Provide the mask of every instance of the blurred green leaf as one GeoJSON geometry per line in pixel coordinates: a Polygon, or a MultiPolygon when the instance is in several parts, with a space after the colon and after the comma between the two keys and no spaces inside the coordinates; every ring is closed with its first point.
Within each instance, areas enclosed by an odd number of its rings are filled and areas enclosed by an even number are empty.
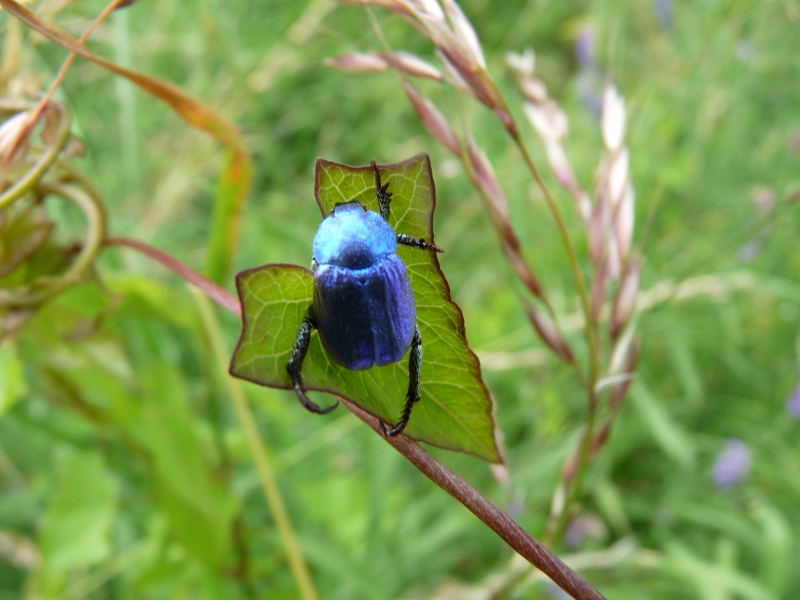
{"type": "Polygon", "coordinates": [[[41,203],[29,207],[11,217],[0,230],[0,277],[7,275],[16,269],[42,245],[49,235],[53,225],[41,203]]]}
{"type": "Polygon", "coordinates": [[[792,528],[785,515],[776,507],[762,499],[753,512],[753,519],[760,524],[763,532],[763,545],[761,557],[761,579],[770,589],[776,597],[783,597],[788,582],[792,563],[797,569],[797,554],[792,552],[793,541],[792,528]]]}
{"type": "Polygon", "coordinates": [[[57,486],[46,511],[40,534],[40,547],[48,570],[61,571],[97,564],[111,553],[110,535],[112,522],[116,512],[117,500],[117,483],[106,473],[102,456],[98,453],[76,453],[62,456],[58,464],[57,486]]]}
{"type": "Polygon", "coordinates": [[[640,379],[635,382],[631,389],[631,400],[645,426],[649,429],[658,445],[666,455],[685,468],[691,467],[694,463],[696,451],[695,446],[689,435],[672,417],[660,401],[640,379]]]}
{"type": "Polygon", "coordinates": [[[688,340],[683,327],[680,323],[672,323],[671,326],[665,328],[665,336],[677,376],[686,395],[686,400],[694,406],[699,406],[704,396],[704,391],[702,377],[697,364],[693,349],[688,340]]]}
{"type": "MultiPolygon", "coordinates": [[[[449,288],[434,253],[401,246],[397,251],[406,263],[417,303],[417,319],[423,338],[422,399],[415,408],[406,431],[411,437],[444,448],[463,451],[493,462],[500,460],[495,442],[492,400],[481,378],[478,360],[466,343],[462,311],[451,301],[449,288]]],[[[243,272],[236,278],[244,314],[244,329],[232,361],[231,374],[267,386],[291,389],[291,381],[285,370],[300,325],[313,296],[313,275],[306,269],[290,265],[268,265],[243,272]]],[[[324,391],[346,397],[371,413],[393,424],[401,413],[408,384],[407,358],[395,364],[359,372],[348,370],[334,363],[323,351],[318,335],[314,334],[303,368],[303,379],[307,389],[324,391]]],[[[434,185],[428,156],[423,154],[401,163],[380,166],[382,178],[393,194],[391,223],[396,231],[433,241],[432,220],[435,203],[434,185]]],[[[357,200],[370,209],[378,210],[372,168],[347,166],[319,159],[316,172],[316,196],[323,215],[327,216],[336,203],[357,200]]]]}
{"type": "Polygon", "coordinates": [[[298,491],[298,495],[307,513],[335,533],[335,537],[339,540],[353,553],[363,551],[369,529],[370,500],[368,483],[359,477],[350,477],[340,474],[334,476],[306,483],[298,491]]]}
{"type": "Polygon", "coordinates": [[[670,506],[671,513],[677,518],[691,525],[693,530],[704,529],[715,530],[747,547],[758,548],[760,541],[759,531],[750,518],[737,511],[724,510],[712,505],[700,505],[693,503],[678,503],[670,506]]]}
{"type": "Polygon", "coordinates": [[[160,497],[173,531],[188,552],[207,563],[218,566],[226,560],[229,547],[229,530],[236,502],[221,485],[212,481],[200,442],[195,430],[195,418],[189,408],[187,395],[181,374],[167,362],[158,362],[143,371],[141,377],[147,392],[140,425],[134,432],[138,440],[152,454],[160,497]]]}
{"type": "Polygon", "coordinates": [[[13,406],[24,396],[27,389],[25,382],[25,376],[22,371],[22,364],[17,353],[17,347],[13,344],[8,344],[4,346],[0,346],[0,417],[13,406]]]}
{"type": "Polygon", "coordinates": [[[24,395],[27,389],[21,362],[18,355],[16,346],[13,344],[8,344],[4,346],[0,346],[0,417],[17,403],[24,395]]]}
{"type": "Polygon", "coordinates": [[[778,600],[776,596],[766,589],[756,580],[723,561],[713,563],[706,561],[681,543],[674,541],[667,544],[665,566],[674,573],[692,585],[697,591],[697,597],[703,600],[725,600],[737,598],[748,600],[778,600]]]}
{"type": "MultiPolygon", "coordinates": [[[[126,303],[135,304],[131,301],[140,301],[146,306],[141,310],[132,312],[155,312],[162,318],[167,321],[173,322],[187,329],[193,330],[197,324],[196,312],[185,294],[157,280],[134,274],[115,274],[106,277],[106,283],[113,292],[125,298],[126,303]]],[[[129,306],[127,308],[132,309],[137,307],[129,306]]]]}
{"type": "Polygon", "coordinates": [[[242,216],[252,183],[254,174],[253,162],[245,154],[231,150],[228,154],[225,168],[220,177],[216,195],[211,234],[209,242],[207,264],[207,274],[212,280],[222,283],[227,279],[239,242],[242,216]]]}

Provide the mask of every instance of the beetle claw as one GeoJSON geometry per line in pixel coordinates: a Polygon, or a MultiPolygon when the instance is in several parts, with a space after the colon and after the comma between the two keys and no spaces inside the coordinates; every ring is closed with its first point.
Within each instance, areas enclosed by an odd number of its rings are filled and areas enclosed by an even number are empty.
{"type": "Polygon", "coordinates": [[[337,401],[332,405],[323,409],[318,405],[309,399],[300,385],[295,385],[294,389],[298,398],[303,406],[309,411],[313,413],[323,415],[331,412],[339,406],[339,402],[337,401]]]}
{"type": "Polygon", "coordinates": [[[402,433],[406,426],[407,422],[403,420],[396,426],[388,430],[385,423],[383,420],[379,420],[379,422],[383,435],[387,437],[393,437],[402,433]]]}

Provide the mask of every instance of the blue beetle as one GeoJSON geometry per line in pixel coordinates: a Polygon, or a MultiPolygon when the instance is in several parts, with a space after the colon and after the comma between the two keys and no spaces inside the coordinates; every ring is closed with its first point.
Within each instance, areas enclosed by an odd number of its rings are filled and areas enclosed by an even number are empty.
{"type": "Polygon", "coordinates": [[[389,430],[381,420],[381,427],[385,435],[393,436],[402,432],[408,423],[414,404],[419,401],[422,360],[422,338],[416,322],[416,304],[405,264],[396,252],[398,243],[424,250],[443,252],[440,248],[419,238],[395,232],[389,223],[391,192],[387,192],[389,183],[382,185],[378,166],[372,160],[380,214],[367,209],[358,200],[337,204],[319,226],[313,244],[312,270],[314,274],[314,296],[298,332],[294,348],[286,368],[298,398],[305,408],[314,413],[325,414],[336,408],[337,403],[323,410],[306,396],[301,377],[302,365],[308,349],[312,330],[317,328],[324,351],[338,364],[350,370],[362,370],[399,362],[409,349],[409,386],[400,420],[389,430]]]}

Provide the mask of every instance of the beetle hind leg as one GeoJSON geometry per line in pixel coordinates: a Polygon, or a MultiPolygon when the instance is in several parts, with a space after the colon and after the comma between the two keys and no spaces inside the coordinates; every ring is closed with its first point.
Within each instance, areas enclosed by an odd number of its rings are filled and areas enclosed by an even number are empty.
{"type": "Polygon", "coordinates": [[[338,405],[338,401],[331,406],[323,409],[309,399],[305,392],[302,382],[301,372],[303,363],[308,350],[312,330],[316,327],[311,308],[309,308],[300,326],[290,359],[286,366],[286,370],[291,378],[294,390],[299,400],[304,407],[312,413],[321,414],[326,414],[335,409],[338,405]]]}
{"type": "Polygon", "coordinates": [[[409,421],[414,405],[420,400],[421,394],[421,377],[422,357],[423,351],[421,334],[418,326],[416,326],[409,359],[409,385],[404,408],[399,423],[390,429],[387,429],[386,425],[381,419],[379,422],[384,435],[391,437],[402,433],[409,421]]]}

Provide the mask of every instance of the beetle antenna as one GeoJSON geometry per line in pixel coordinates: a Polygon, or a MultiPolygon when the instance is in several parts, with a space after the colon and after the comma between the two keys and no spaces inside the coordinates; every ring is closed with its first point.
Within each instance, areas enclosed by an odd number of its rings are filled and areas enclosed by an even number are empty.
{"type": "Polygon", "coordinates": [[[377,196],[380,208],[380,213],[383,219],[388,222],[390,211],[390,206],[392,195],[392,193],[387,191],[389,184],[387,183],[382,185],[380,173],[374,158],[371,162],[374,172],[377,196]]]}

